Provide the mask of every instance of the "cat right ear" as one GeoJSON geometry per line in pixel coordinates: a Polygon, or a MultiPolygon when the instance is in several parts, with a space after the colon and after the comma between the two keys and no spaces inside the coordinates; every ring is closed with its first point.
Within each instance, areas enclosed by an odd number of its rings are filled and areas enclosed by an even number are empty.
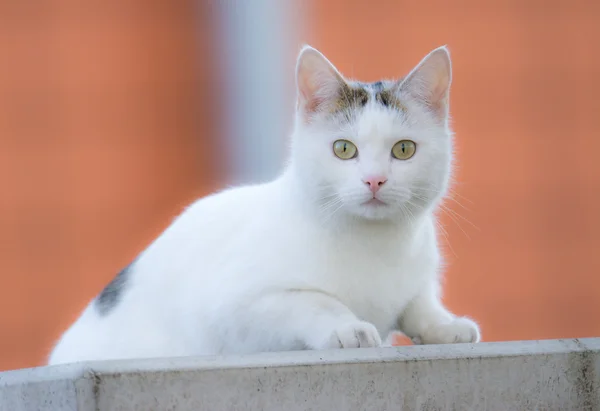
{"type": "Polygon", "coordinates": [[[297,61],[296,72],[296,79],[298,99],[298,108],[304,115],[311,115],[321,110],[338,97],[340,88],[345,84],[343,77],[328,59],[316,49],[307,45],[302,48],[299,54],[297,61]]]}
{"type": "Polygon", "coordinates": [[[427,55],[399,85],[400,89],[406,90],[427,106],[436,117],[446,121],[448,115],[449,95],[452,75],[451,62],[450,56],[447,48],[443,46],[434,50],[427,55]]]}

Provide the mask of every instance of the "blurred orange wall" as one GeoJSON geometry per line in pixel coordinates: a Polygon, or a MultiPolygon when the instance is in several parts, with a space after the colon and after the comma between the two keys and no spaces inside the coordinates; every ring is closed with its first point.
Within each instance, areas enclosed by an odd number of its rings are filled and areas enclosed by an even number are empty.
{"type": "Polygon", "coordinates": [[[213,160],[215,149],[211,136],[215,131],[212,82],[214,75],[198,56],[210,54],[211,28],[207,11],[191,0],[135,1],[126,0],[78,1],[47,0],[34,5],[27,2],[3,2],[0,25],[0,141],[0,289],[0,370],[42,364],[55,339],[94,295],[186,206],[196,196],[213,190],[218,185],[213,160]]]}

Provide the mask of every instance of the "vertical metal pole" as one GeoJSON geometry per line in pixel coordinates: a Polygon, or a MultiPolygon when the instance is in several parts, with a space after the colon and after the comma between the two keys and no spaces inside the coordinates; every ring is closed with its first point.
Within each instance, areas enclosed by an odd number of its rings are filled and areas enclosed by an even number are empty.
{"type": "Polygon", "coordinates": [[[229,166],[230,182],[236,184],[252,183],[270,180],[279,174],[285,161],[289,135],[292,128],[295,92],[293,78],[293,54],[298,48],[296,30],[298,23],[296,0],[219,0],[219,52],[224,59],[226,91],[222,109],[224,126],[227,141],[223,145],[229,166]]]}

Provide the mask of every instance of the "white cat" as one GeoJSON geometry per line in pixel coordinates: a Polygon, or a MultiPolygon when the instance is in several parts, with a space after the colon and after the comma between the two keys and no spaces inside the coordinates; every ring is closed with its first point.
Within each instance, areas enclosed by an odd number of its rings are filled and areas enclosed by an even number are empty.
{"type": "Polygon", "coordinates": [[[454,317],[441,303],[439,294],[440,256],[436,240],[435,208],[446,192],[451,172],[452,144],[448,121],[448,103],[451,74],[450,55],[444,46],[433,51],[402,80],[364,84],[346,80],[320,52],[306,45],[299,54],[296,73],[298,100],[291,159],[282,176],[267,184],[235,188],[198,200],[187,210],[98,296],[61,338],[50,357],[49,364],[91,360],[202,355],[309,349],[318,349],[381,346],[383,337],[396,328],[422,344],[477,342],[481,339],[478,327],[471,319],[454,317]]]}

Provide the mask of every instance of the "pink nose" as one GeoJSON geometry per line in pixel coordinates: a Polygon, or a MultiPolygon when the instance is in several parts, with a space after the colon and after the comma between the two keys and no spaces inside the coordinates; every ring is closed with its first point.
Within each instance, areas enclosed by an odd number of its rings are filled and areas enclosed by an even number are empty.
{"type": "Polygon", "coordinates": [[[369,186],[370,191],[374,194],[378,192],[381,187],[387,180],[385,177],[379,176],[375,176],[377,177],[371,177],[364,180],[363,180],[365,184],[369,186]]]}

